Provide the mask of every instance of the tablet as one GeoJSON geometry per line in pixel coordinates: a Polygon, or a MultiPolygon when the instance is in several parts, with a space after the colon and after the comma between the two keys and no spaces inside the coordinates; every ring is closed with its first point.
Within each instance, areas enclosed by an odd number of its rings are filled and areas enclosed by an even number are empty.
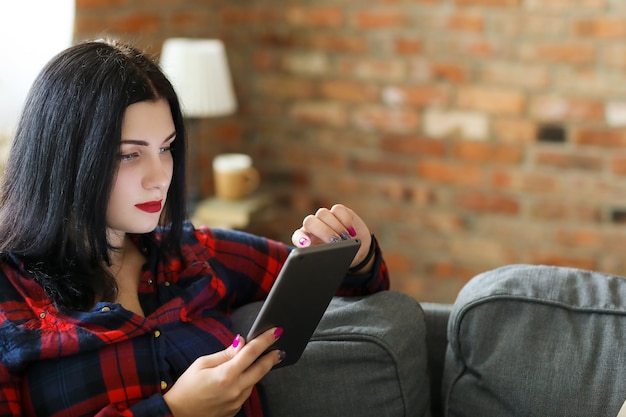
{"type": "Polygon", "coordinates": [[[275,368],[293,364],[298,361],[323,315],[345,276],[360,246],[360,239],[351,239],[332,243],[293,249],[290,253],[248,333],[246,340],[251,340],[272,327],[283,327],[283,334],[268,350],[280,349],[286,353],[285,357],[275,368]]]}

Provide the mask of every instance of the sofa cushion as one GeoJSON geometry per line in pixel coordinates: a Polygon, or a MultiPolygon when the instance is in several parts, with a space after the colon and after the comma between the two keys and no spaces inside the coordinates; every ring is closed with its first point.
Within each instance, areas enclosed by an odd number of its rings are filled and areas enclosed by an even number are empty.
{"type": "Polygon", "coordinates": [[[512,265],[482,274],[471,280],[459,294],[450,317],[448,328],[449,344],[445,363],[443,392],[447,416],[489,417],[494,416],[616,416],[626,396],[626,280],[620,277],[576,269],[544,266],[512,265]]]}
{"type": "MultiPolygon", "coordinates": [[[[289,416],[306,416],[342,417],[346,416],[375,417],[430,416],[429,381],[427,373],[424,314],[420,306],[413,298],[397,292],[385,291],[365,297],[353,298],[334,298],[302,356],[296,364],[271,371],[264,379],[263,385],[268,401],[269,415],[274,417],[289,416]]],[[[260,302],[242,308],[233,314],[234,328],[245,335],[260,306],[260,302]]]]}

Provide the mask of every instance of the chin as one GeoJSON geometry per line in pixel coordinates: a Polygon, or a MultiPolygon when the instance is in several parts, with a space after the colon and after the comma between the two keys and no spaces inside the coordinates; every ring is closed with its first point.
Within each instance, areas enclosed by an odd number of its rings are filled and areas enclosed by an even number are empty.
{"type": "Polygon", "coordinates": [[[155,230],[159,224],[158,217],[157,220],[148,222],[144,220],[145,221],[138,221],[134,223],[127,228],[127,233],[138,234],[142,234],[149,233],[155,230]]]}

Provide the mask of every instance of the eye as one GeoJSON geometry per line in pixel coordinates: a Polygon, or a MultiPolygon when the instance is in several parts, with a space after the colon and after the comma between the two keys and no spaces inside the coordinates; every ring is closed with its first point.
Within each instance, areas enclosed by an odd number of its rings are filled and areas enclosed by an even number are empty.
{"type": "Polygon", "coordinates": [[[170,153],[174,150],[175,146],[175,142],[174,141],[175,137],[173,137],[166,143],[165,143],[163,147],[159,148],[159,153],[164,154],[169,152],[170,153]]]}
{"type": "Polygon", "coordinates": [[[160,149],[160,153],[164,153],[171,152],[173,151],[174,147],[173,145],[169,145],[171,146],[161,147],[160,149]]]}
{"type": "Polygon", "coordinates": [[[132,152],[134,153],[122,154],[120,153],[118,157],[119,157],[120,161],[130,161],[138,157],[140,155],[136,152],[132,152]]]}

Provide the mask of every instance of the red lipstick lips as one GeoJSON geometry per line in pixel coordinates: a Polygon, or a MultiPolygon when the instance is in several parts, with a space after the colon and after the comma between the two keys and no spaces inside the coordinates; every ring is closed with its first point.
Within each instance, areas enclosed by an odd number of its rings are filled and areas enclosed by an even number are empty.
{"type": "Polygon", "coordinates": [[[162,200],[157,200],[159,201],[152,201],[135,205],[137,208],[148,213],[155,213],[161,211],[162,205],[162,200]]]}

